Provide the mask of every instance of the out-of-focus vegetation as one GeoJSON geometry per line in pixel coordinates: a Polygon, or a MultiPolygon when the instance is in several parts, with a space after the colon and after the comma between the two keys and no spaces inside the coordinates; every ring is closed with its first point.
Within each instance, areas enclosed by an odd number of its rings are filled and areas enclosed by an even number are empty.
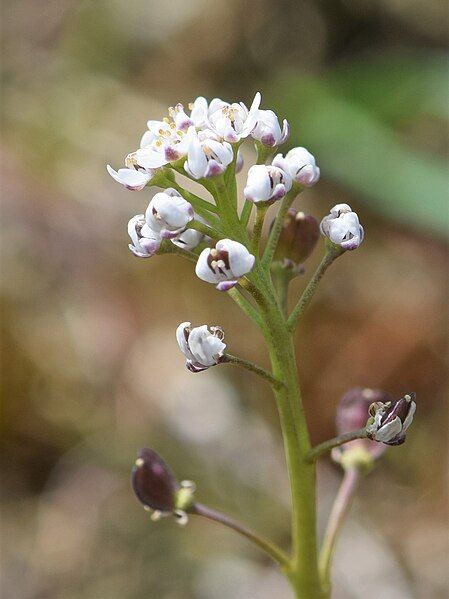
{"type": "MultiPolygon", "coordinates": [[[[264,107],[272,106],[291,121],[294,136],[288,143],[306,145],[316,156],[323,173],[321,184],[305,193],[298,205],[320,218],[337,202],[346,202],[359,212],[368,234],[362,247],[332,267],[298,333],[299,365],[314,442],[333,434],[333,410],[342,392],[354,385],[381,387],[398,396],[415,389],[419,402],[416,420],[404,446],[392,449],[363,485],[340,544],[335,573],[335,598],[446,598],[447,522],[444,466],[447,382],[444,352],[446,337],[447,135],[446,6],[438,0],[259,1],[96,1],[4,0],[3,126],[2,363],[2,517],[3,597],[8,598],[115,599],[153,597],[168,599],[261,599],[289,597],[289,591],[270,565],[244,541],[211,524],[193,520],[182,532],[170,520],[153,525],[130,492],[129,473],[137,449],[148,444],[159,451],[180,477],[196,480],[202,500],[237,516],[284,544],[288,542],[288,490],[275,410],[268,388],[248,374],[223,366],[195,376],[185,371],[174,338],[175,327],[184,320],[222,324],[231,352],[267,363],[259,335],[224,296],[194,278],[191,267],[170,257],[138,262],[127,250],[127,218],[145,209],[149,193],[128,194],[107,176],[104,163],[120,164],[124,155],[136,147],[148,119],[163,117],[167,106],[202,95],[249,100],[258,88],[264,93],[264,107]]],[[[323,523],[341,474],[324,459],[319,475],[320,519],[323,523]]]]}

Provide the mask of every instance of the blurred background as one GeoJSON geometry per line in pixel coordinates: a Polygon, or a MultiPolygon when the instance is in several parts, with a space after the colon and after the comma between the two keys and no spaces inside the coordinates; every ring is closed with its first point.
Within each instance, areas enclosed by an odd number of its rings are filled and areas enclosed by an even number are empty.
{"type": "MultiPolygon", "coordinates": [[[[289,496],[276,411],[268,388],[250,374],[225,366],[194,376],[186,370],[173,333],[182,320],[223,325],[231,352],[267,365],[260,334],[225,295],[193,277],[191,265],[173,257],[138,261],[127,251],[126,221],[148,205],[149,192],[128,193],[106,174],[105,163],[120,167],[124,156],[137,147],[147,119],[164,117],[167,106],[202,95],[249,102],[257,89],[263,91],[263,108],[273,108],[293,125],[290,145],[304,145],[316,156],[323,175],[320,184],[304,193],[297,206],[321,219],[336,202],[347,202],[360,214],[367,233],[363,247],[333,265],[297,334],[299,369],[314,443],[334,435],[334,408],[343,392],[353,386],[381,387],[396,396],[416,390],[419,412],[405,446],[390,449],[379,466],[363,483],[338,548],[334,575],[336,599],[443,598],[447,596],[446,363],[448,139],[447,6],[443,0],[207,1],[3,0],[3,109],[2,374],[3,406],[1,424],[3,597],[7,599],[210,599],[290,599],[290,591],[270,563],[245,541],[212,523],[193,519],[183,531],[168,519],[154,525],[131,493],[128,477],[138,449],[149,445],[161,453],[179,477],[196,480],[200,499],[239,518],[286,546],[288,542],[289,496]]],[[[319,469],[320,527],[325,523],[341,474],[326,458],[319,469]]],[[[309,275],[320,257],[318,250],[306,268],[309,275]]],[[[304,277],[293,285],[296,296],[304,284],[304,277]]],[[[248,167],[252,150],[248,143],[245,156],[248,167]]]]}

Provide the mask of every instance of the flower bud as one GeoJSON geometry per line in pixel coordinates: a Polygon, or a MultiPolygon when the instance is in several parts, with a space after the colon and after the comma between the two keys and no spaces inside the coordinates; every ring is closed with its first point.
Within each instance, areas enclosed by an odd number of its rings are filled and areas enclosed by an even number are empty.
{"type": "Polygon", "coordinates": [[[285,218],[274,257],[274,260],[295,267],[302,264],[310,256],[316,245],[319,238],[319,226],[317,220],[312,216],[299,212],[292,208],[288,212],[285,218]]]}
{"type": "Polygon", "coordinates": [[[368,436],[375,441],[390,445],[399,445],[404,443],[407,430],[411,424],[416,410],[415,393],[406,395],[394,404],[390,401],[387,402],[377,401],[371,404],[369,411],[371,417],[371,421],[367,427],[368,436]]]}
{"type": "Polygon", "coordinates": [[[180,485],[171,471],[159,455],[151,449],[145,448],[140,450],[132,472],[132,487],[137,497],[145,507],[164,513],[171,512],[175,509],[175,497],[180,485]]]}
{"type": "Polygon", "coordinates": [[[288,123],[284,118],[282,130],[281,129],[277,115],[272,110],[258,110],[258,118],[256,126],[252,132],[251,135],[254,139],[259,141],[264,145],[272,148],[285,142],[289,138],[290,129],[288,123]]]}
{"type": "Polygon", "coordinates": [[[176,237],[185,230],[187,225],[194,217],[194,212],[191,204],[184,199],[180,195],[176,190],[170,188],[162,192],[157,193],[150,202],[145,214],[146,225],[142,230],[142,234],[146,236],[149,229],[164,238],[170,239],[176,237]]]}
{"type": "Polygon", "coordinates": [[[224,337],[224,332],[220,327],[216,326],[210,327],[204,325],[197,327],[191,328],[191,322],[184,322],[179,325],[176,332],[176,336],[178,344],[186,359],[186,366],[190,371],[195,373],[205,370],[210,367],[219,364],[223,355],[226,345],[223,341],[224,337]]]}
{"type": "Polygon", "coordinates": [[[198,259],[195,270],[198,277],[203,280],[210,283],[216,284],[216,288],[221,291],[227,291],[236,285],[240,277],[252,270],[256,258],[249,252],[245,246],[238,242],[228,239],[218,241],[215,248],[205,248],[201,253],[198,259]]]}
{"type": "Polygon", "coordinates": [[[364,229],[360,224],[357,214],[353,212],[350,206],[346,204],[338,204],[332,208],[329,215],[323,218],[320,225],[321,232],[333,243],[340,246],[345,250],[353,250],[359,247],[364,238],[364,229]]]}
{"type": "MultiPolygon", "coordinates": [[[[336,413],[336,427],[338,435],[353,431],[365,427],[369,416],[369,408],[373,401],[387,402],[391,399],[389,395],[381,390],[365,388],[353,388],[345,393],[342,397],[338,405],[336,413]]],[[[366,438],[355,440],[337,447],[332,450],[332,458],[346,468],[350,466],[355,466],[362,469],[367,470],[373,465],[374,460],[379,458],[385,450],[385,447],[366,438]]]]}
{"type": "Polygon", "coordinates": [[[320,170],[316,163],[314,156],[303,147],[296,147],[289,151],[285,156],[279,154],[273,159],[272,164],[282,169],[289,174],[292,179],[297,183],[307,187],[313,186],[320,179],[320,170]]]}
{"type": "Polygon", "coordinates": [[[152,511],[151,520],[156,521],[163,517],[174,516],[179,524],[184,526],[188,520],[187,513],[194,505],[195,484],[190,481],[183,481],[179,483],[169,468],[158,454],[150,448],[144,448],[139,451],[138,457],[132,470],[132,476],[131,480],[133,489],[137,497],[147,511],[152,511]]]}
{"type": "Polygon", "coordinates": [[[291,189],[292,185],[291,177],[281,169],[277,167],[269,165],[253,165],[248,172],[246,187],[244,189],[244,195],[246,199],[255,203],[266,202],[273,202],[282,198],[291,189]]]}
{"type": "Polygon", "coordinates": [[[128,233],[133,243],[128,246],[135,256],[143,258],[147,258],[156,254],[160,247],[161,243],[161,239],[159,235],[147,227],[146,228],[146,235],[141,234],[145,226],[145,220],[144,215],[136,215],[128,222],[128,233]]]}

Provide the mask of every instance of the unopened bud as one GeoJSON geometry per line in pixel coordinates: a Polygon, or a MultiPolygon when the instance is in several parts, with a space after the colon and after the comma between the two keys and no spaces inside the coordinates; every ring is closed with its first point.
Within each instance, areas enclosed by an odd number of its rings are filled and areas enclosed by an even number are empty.
{"type": "Polygon", "coordinates": [[[172,513],[176,507],[175,502],[176,494],[180,487],[179,483],[171,471],[159,455],[151,449],[145,448],[140,450],[132,472],[132,487],[137,497],[145,507],[163,513],[172,513]]]}
{"type": "Polygon", "coordinates": [[[299,212],[294,209],[290,209],[285,217],[278,244],[274,257],[275,261],[285,263],[288,261],[296,266],[300,265],[310,256],[316,245],[320,236],[319,225],[316,219],[312,216],[299,212]]]}
{"type": "Polygon", "coordinates": [[[406,432],[413,420],[414,414],[416,410],[415,394],[411,393],[406,395],[395,403],[389,402],[376,402],[372,403],[369,410],[371,417],[370,422],[367,427],[369,437],[375,441],[390,445],[401,445],[405,440],[406,432]]]}
{"type": "MultiPolygon", "coordinates": [[[[336,428],[339,435],[365,427],[369,416],[369,408],[373,402],[388,402],[392,399],[387,393],[381,390],[365,388],[354,388],[347,391],[342,397],[336,410],[336,428]]],[[[345,469],[353,467],[366,471],[371,469],[375,460],[380,457],[386,448],[371,440],[366,438],[355,440],[332,449],[332,458],[345,469]]]]}

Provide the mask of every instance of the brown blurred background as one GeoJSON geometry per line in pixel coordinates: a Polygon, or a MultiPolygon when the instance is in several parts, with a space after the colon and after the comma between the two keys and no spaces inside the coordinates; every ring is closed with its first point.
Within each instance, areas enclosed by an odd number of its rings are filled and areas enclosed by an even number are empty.
{"type": "MultiPolygon", "coordinates": [[[[201,500],[237,516],[284,545],[288,543],[288,491],[276,411],[268,388],[249,374],[224,366],[194,376],[186,371],[174,337],[175,327],[184,320],[223,325],[231,352],[266,365],[267,359],[259,334],[227,297],[194,277],[191,266],[171,257],[138,261],[127,250],[126,222],[148,204],[149,192],[129,194],[107,175],[104,164],[121,165],[124,154],[136,149],[147,119],[164,117],[166,106],[201,95],[249,101],[260,88],[266,109],[272,107],[292,122],[291,145],[305,145],[316,156],[323,175],[319,185],[303,194],[298,206],[320,218],[337,202],[346,202],[359,212],[367,233],[365,244],[332,267],[298,333],[299,368],[314,443],[332,436],[334,408],[344,390],[356,385],[380,387],[397,396],[412,390],[418,392],[418,414],[405,446],[390,449],[381,465],[364,481],[339,545],[334,574],[336,599],[443,598],[447,596],[446,414],[447,192],[447,7],[443,0],[207,1],[4,0],[3,126],[2,365],[2,597],[10,599],[289,599],[290,591],[269,562],[243,540],[213,524],[192,519],[185,531],[169,520],[154,525],[130,492],[129,473],[138,448],[149,445],[161,453],[180,477],[196,480],[201,500]]],[[[320,523],[324,522],[341,473],[325,459],[319,471],[320,523]]],[[[319,250],[308,265],[308,275],[319,258],[319,250]]],[[[304,278],[294,284],[294,295],[304,284],[304,278]]]]}

